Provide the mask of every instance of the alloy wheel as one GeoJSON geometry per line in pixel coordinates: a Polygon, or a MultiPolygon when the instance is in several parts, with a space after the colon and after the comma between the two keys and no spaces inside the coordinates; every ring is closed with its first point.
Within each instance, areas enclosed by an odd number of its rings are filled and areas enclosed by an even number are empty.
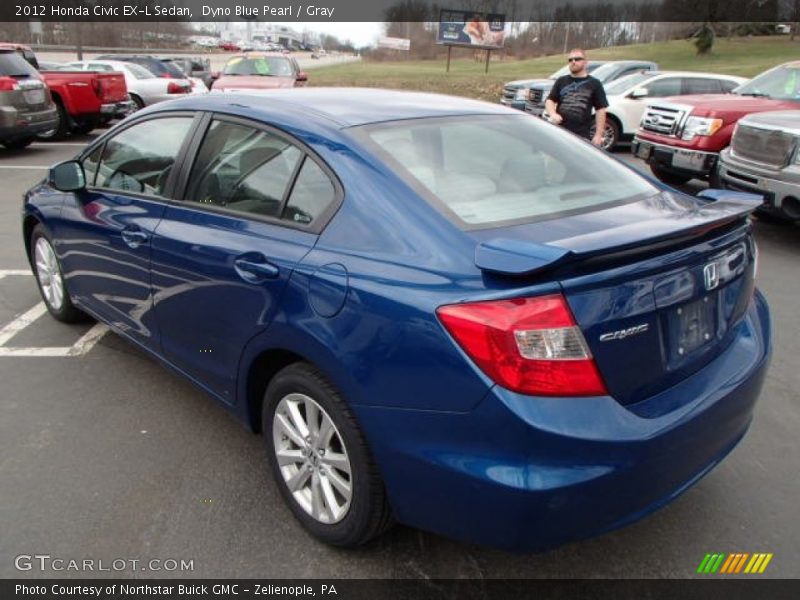
{"type": "Polygon", "coordinates": [[[330,417],[320,405],[309,396],[299,393],[291,393],[282,398],[276,407],[273,418],[273,433],[274,451],[279,469],[285,483],[298,505],[316,521],[326,524],[333,524],[342,520],[349,510],[353,493],[352,469],[349,456],[341,435],[330,417]]]}
{"type": "Polygon", "coordinates": [[[64,286],[55,252],[47,239],[43,237],[39,237],[36,242],[35,250],[36,273],[44,297],[46,301],[52,309],[57,311],[61,309],[64,299],[64,286]]]}

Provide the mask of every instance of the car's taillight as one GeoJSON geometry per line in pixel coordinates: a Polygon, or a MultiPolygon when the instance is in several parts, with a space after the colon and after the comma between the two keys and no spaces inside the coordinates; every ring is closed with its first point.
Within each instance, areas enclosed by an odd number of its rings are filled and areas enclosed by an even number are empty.
{"type": "Polygon", "coordinates": [[[167,88],[167,94],[176,94],[187,93],[189,90],[188,86],[182,84],[175,81],[170,81],[167,88]]]}
{"type": "Polygon", "coordinates": [[[440,320],[470,358],[496,383],[521,394],[548,396],[587,396],[607,394],[607,390],[580,329],[577,325],[563,295],[558,294],[539,297],[447,305],[436,310],[440,320]]]}
{"type": "Polygon", "coordinates": [[[17,80],[11,77],[7,77],[3,76],[5,77],[0,77],[0,91],[13,91],[18,89],[18,84],[17,80]]]}

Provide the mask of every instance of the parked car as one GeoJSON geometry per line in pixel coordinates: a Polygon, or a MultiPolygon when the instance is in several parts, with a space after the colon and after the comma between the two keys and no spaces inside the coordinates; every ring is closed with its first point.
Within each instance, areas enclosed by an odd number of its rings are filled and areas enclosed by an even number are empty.
{"type": "Polygon", "coordinates": [[[0,144],[9,149],[16,150],[28,146],[38,134],[55,128],[57,124],[57,111],[51,95],[40,74],[14,49],[0,46],[0,144]]]}
{"type": "Polygon", "coordinates": [[[110,60],[135,63],[145,68],[158,77],[187,81],[186,74],[182,71],[180,67],[169,60],[165,60],[149,55],[106,54],[96,57],[97,60],[110,60]]]}
{"type": "Polygon", "coordinates": [[[237,43],[229,41],[220,41],[218,45],[219,48],[225,51],[241,52],[240,46],[237,43]]]}
{"type": "Polygon", "coordinates": [[[197,57],[160,57],[161,61],[175,64],[187,77],[201,79],[206,88],[210,88],[215,78],[212,73],[209,59],[197,57]]]}
{"type": "MultiPolygon", "coordinates": [[[[591,75],[605,85],[631,74],[643,71],[655,71],[659,68],[656,63],[649,61],[621,60],[623,61],[607,61],[592,71],[591,75]]],[[[547,80],[531,85],[523,110],[536,116],[543,116],[545,112],[545,103],[555,80],[547,80]]]]}
{"type": "Polygon", "coordinates": [[[72,69],[69,64],[47,61],[37,61],[38,65],[38,70],[47,71],[67,71],[72,69]]]}
{"type": "Polygon", "coordinates": [[[228,96],[187,97],[142,110],[49,171],[49,177],[25,194],[22,218],[25,248],[47,308],[55,318],[69,322],[87,313],[184,375],[263,435],[268,462],[280,492],[299,521],[318,539],[348,547],[375,537],[395,520],[444,535],[515,550],[543,549],[629,523],[668,503],[719,463],[747,432],[772,348],[768,306],[755,287],[756,250],[748,215],[758,203],[751,195],[722,191],[695,198],[657,184],[563,130],[498,105],[439,95],[381,90],[310,88],[228,96]]]}
{"type": "MultiPolygon", "coordinates": [[[[133,103],[129,99],[123,75],[119,73],[88,73],[76,71],[48,71],[41,69],[39,73],[50,91],[57,110],[57,125],[47,131],[37,134],[38,138],[46,140],[61,139],[70,133],[86,134],[99,125],[103,120],[126,115],[134,108],[133,103]]],[[[30,48],[21,44],[0,43],[0,49],[14,50],[36,69],[40,68],[37,58],[30,48]]]]}
{"type": "Polygon", "coordinates": [[[76,61],[70,64],[76,69],[99,72],[105,72],[114,71],[123,73],[131,100],[135,103],[137,110],[155,103],[176,98],[180,95],[188,93],[191,88],[181,80],[158,77],[148,70],[138,64],[131,62],[104,60],[94,59],[96,60],[76,61]]]}
{"type": "Polygon", "coordinates": [[[792,221],[800,221],[800,110],[753,113],[741,118],[735,127],[730,146],[721,151],[719,165],[719,180],[722,188],[754,193],[764,198],[764,203],[758,210],[765,214],[792,221]]]}
{"type": "MultiPolygon", "coordinates": [[[[500,103],[519,110],[524,110],[526,102],[529,100],[529,94],[533,86],[540,86],[547,87],[548,91],[552,86],[556,79],[564,75],[569,74],[569,67],[565,66],[556,71],[546,79],[539,78],[535,79],[517,80],[505,83],[501,97],[500,103]]],[[[591,73],[598,67],[605,63],[602,61],[589,61],[587,67],[588,72],[591,73]]]]}
{"type": "Polygon", "coordinates": [[[711,73],[671,71],[643,71],[612,82],[604,86],[609,104],[605,129],[603,147],[607,150],[612,150],[619,142],[631,142],[639,126],[648,101],[667,96],[718,93],[727,93],[746,82],[745,78],[711,73]]]}
{"type": "Polygon", "coordinates": [[[268,89],[305,86],[308,78],[307,74],[301,70],[297,61],[293,58],[273,53],[247,53],[232,57],[227,63],[221,75],[213,84],[212,91],[232,92],[243,90],[263,90],[268,89]]]}
{"type": "Polygon", "coordinates": [[[758,112],[797,109],[800,105],[800,60],[780,65],[761,74],[727,94],[711,94],[672,97],[649,104],[633,143],[633,152],[648,163],[654,175],[667,184],[680,184],[695,178],[709,181],[713,187],[718,187],[717,168],[719,153],[730,144],[732,134],[738,120],[746,115],[758,112]]]}

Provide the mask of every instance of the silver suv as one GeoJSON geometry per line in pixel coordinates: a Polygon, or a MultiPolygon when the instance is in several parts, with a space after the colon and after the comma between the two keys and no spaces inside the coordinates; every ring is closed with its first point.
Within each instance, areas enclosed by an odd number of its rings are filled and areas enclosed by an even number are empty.
{"type": "Polygon", "coordinates": [[[55,129],[57,123],[57,110],[54,104],[49,90],[42,80],[38,72],[21,56],[15,50],[0,48],[0,143],[10,150],[23,148],[32,142],[37,134],[55,129]]]}
{"type": "Polygon", "coordinates": [[[720,153],[719,178],[722,188],[755,193],[765,198],[760,212],[793,221],[800,220],[800,109],[749,114],[738,121],[730,146],[720,153]]]}

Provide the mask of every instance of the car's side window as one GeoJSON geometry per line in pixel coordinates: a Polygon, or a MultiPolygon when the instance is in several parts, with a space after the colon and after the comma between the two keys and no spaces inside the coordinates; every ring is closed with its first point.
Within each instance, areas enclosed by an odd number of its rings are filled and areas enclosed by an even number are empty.
{"type": "Polygon", "coordinates": [[[107,141],[97,173],[95,187],[159,196],[163,196],[168,178],[184,140],[192,125],[192,117],[176,117],[158,118],[136,124],[126,129],[107,141]]]}
{"type": "Polygon", "coordinates": [[[267,217],[280,218],[284,200],[304,153],[296,146],[278,135],[249,126],[215,119],[211,125],[200,147],[198,156],[189,178],[190,183],[186,196],[187,200],[267,217]]]}
{"type": "Polygon", "coordinates": [[[112,69],[113,68],[107,65],[95,63],[90,63],[88,66],[88,70],[95,71],[111,71],[112,69]]]}
{"type": "Polygon", "coordinates": [[[663,97],[681,94],[681,79],[676,77],[666,77],[653,82],[648,82],[646,85],[649,97],[663,97]]]}
{"type": "Polygon", "coordinates": [[[90,187],[94,186],[98,165],[100,161],[102,150],[103,152],[103,144],[100,144],[97,148],[92,151],[83,161],[82,165],[85,173],[86,185],[90,187]]]}
{"type": "Polygon", "coordinates": [[[684,93],[689,94],[707,94],[720,93],[722,90],[721,86],[718,80],[692,77],[684,79],[684,93]]]}
{"type": "Polygon", "coordinates": [[[336,191],[332,181],[319,165],[310,158],[306,158],[302,166],[291,192],[286,208],[282,214],[282,218],[299,224],[310,224],[323,213],[335,201],[336,191]]]}

